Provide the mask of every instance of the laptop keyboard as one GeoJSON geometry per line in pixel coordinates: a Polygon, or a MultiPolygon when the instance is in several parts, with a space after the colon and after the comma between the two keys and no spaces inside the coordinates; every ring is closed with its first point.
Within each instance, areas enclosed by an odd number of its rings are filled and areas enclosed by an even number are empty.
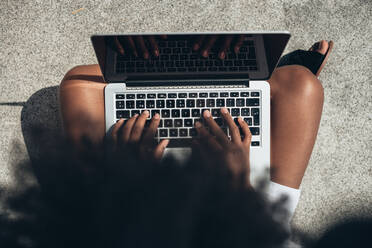
{"type": "Polygon", "coordinates": [[[145,127],[149,125],[152,116],[159,112],[161,119],[156,135],[156,139],[170,139],[169,147],[185,147],[190,146],[192,138],[197,135],[194,124],[197,121],[203,122],[202,114],[204,110],[209,110],[213,118],[226,134],[230,137],[230,132],[226,124],[220,114],[220,107],[226,107],[239,127],[237,120],[239,116],[249,125],[252,136],[252,146],[260,146],[261,120],[261,91],[240,90],[234,91],[212,91],[209,89],[208,91],[198,90],[198,92],[172,92],[162,93],[158,91],[143,93],[144,92],[118,93],[115,96],[116,120],[122,119],[127,119],[146,110],[150,111],[150,116],[146,122],[145,127]]]}
{"type": "Polygon", "coordinates": [[[120,55],[118,52],[116,59],[116,73],[166,73],[201,72],[230,72],[255,71],[259,70],[256,59],[256,52],[253,39],[244,41],[237,55],[232,49],[227,49],[226,58],[222,60],[218,58],[218,48],[212,48],[207,59],[201,56],[199,51],[193,51],[192,46],[192,42],[187,40],[166,40],[158,42],[160,56],[157,57],[153,56],[148,60],[132,55],[120,55]]]}

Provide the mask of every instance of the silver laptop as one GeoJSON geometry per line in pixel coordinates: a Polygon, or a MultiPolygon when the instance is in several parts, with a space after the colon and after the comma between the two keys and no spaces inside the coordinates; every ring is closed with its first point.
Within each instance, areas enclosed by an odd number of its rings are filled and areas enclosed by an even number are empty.
{"type": "Polygon", "coordinates": [[[192,138],[197,135],[194,126],[195,121],[202,121],[202,112],[208,108],[216,121],[229,137],[229,131],[220,115],[220,107],[226,107],[234,119],[241,116],[249,125],[252,135],[252,139],[250,155],[251,173],[251,180],[254,185],[263,177],[268,179],[270,164],[270,89],[268,81],[290,37],[289,32],[225,32],[223,33],[173,33],[106,35],[93,35],[91,39],[105,80],[108,84],[105,88],[105,121],[107,133],[120,118],[128,119],[135,114],[146,110],[150,111],[150,118],[156,113],[160,113],[161,121],[156,136],[157,141],[164,139],[170,140],[165,156],[172,155],[181,160],[185,160],[191,151],[190,147],[192,138]],[[220,55],[224,50],[224,57],[220,55]]]}

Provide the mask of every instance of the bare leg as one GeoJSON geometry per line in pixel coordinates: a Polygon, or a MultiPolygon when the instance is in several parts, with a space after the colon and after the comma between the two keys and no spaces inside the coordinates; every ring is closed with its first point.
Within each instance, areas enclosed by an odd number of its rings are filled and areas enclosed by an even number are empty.
{"type": "MultiPolygon", "coordinates": [[[[317,134],[323,106],[323,89],[317,78],[307,69],[301,66],[285,66],[275,70],[269,82],[271,87],[271,153],[272,169],[271,178],[275,182],[295,188],[299,187],[311,155],[317,134]]],[[[104,88],[106,84],[103,81],[101,72],[98,65],[77,66],[67,73],[60,86],[60,103],[64,129],[68,137],[78,144],[83,136],[97,143],[102,141],[105,134],[104,113],[104,88]]]]}
{"type": "Polygon", "coordinates": [[[84,136],[94,142],[98,143],[102,141],[105,134],[104,113],[104,88],[106,84],[103,81],[102,74],[98,65],[85,65],[83,66],[78,66],[70,70],[65,76],[60,86],[60,105],[64,130],[67,137],[72,140],[75,144],[79,144],[83,136],[84,136]]]}
{"type": "Polygon", "coordinates": [[[295,188],[299,188],[310,158],[317,134],[321,116],[323,104],[323,88],[319,80],[305,67],[293,65],[277,68],[269,81],[271,88],[271,180],[280,184],[295,188]]]}

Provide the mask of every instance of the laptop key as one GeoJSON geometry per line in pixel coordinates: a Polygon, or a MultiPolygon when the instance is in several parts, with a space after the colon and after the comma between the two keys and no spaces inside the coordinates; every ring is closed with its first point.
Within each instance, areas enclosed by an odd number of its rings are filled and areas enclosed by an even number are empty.
{"type": "Polygon", "coordinates": [[[183,126],[183,122],[182,119],[175,119],[174,122],[174,127],[182,127],[183,126]]]}
{"type": "Polygon", "coordinates": [[[259,97],[259,92],[251,92],[251,96],[254,97],[259,97]]]}
{"type": "Polygon", "coordinates": [[[219,117],[220,115],[220,109],[215,109],[217,108],[211,110],[211,112],[212,116],[215,117],[219,117]]]}
{"type": "Polygon", "coordinates": [[[230,99],[232,98],[226,100],[226,106],[229,107],[234,107],[235,105],[235,99],[230,99]]]}
{"type": "Polygon", "coordinates": [[[231,111],[231,115],[234,116],[240,116],[240,109],[238,108],[232,108],[231,111]]]}
{"type": "Polygon", "coordinates": [[[159,132],[159,136],[162,137],[168,137],[168,129],[160,129],[159,132]]]}
{"type": "Polygon", "coordinates": [[[200,109],[193,109],[191,110],[192,116],[193,117],[200,117],[200,109]]]}
{"type": "Polygon", "coordinates": [[[154,108],[155,106],[155,101],[153,100],[147,100],[146,103],[146,108],[154,108]]]}
{"type": "Polygon", "coordinates": [[[177,99],[176,102],[176,107],[179,108],[184,108],[185,106],[185,100],[183,99],[177,99]]]}
{"type": "Polygon", "coordinates": [[[160,116],[160,110],[156,109],[155,110],[151,110],[151,117],[153,117],[157,112],[160,116]]]}
{"type": "Polygon", "coordinates": [[[187,98],[187,93],[178,93],[178,97],[181,98],[187,98]]]}
{"type": "Polygon", "coordinates": [[[195,107],[195,100],[193,99],[190,99],[186,100],[186,105],[188,108],[192,108],[195,107]]]}
{"type": "Polygon", "coordinates": [[[116,94],[116,99],[125,99],[125,95],[123,94],[116,94]]]}
{"type": "Polygon", "coordinates": [[[225,105],[225,99],[217,99],[216,102],[216,106],[219,107],[224,107],[225,105]]]}
{"type": "Polygon", "coordinates": [[[146,97],[146,95],[144,94],[137,94],[137,99],[145,99],[146,97]]]}
{"type": "Polygon", "coordinates": [[[197,107],[205,107],[205,99],[197,99],[196,104],[197,107]]]}
{"type": "Polygon", "coordinates": [[[174,108],[175,106],[175,100],[166,100],[166,107],[169,108],[174,108]]]}
{"type": "Polygon", "coordinates": [[[130,111],[128,110],[125,110],[121,111],[116,111],[116,118],[120,119],[121,118],[130,118],[130,111]]]}
{"type": "Polygon", "coordinates": [[[236,99],[236,105],[237,107],[241,107],[244,106],[245,100],[246,99],[240,98],[238,99],[236,99]]]}
{"type": "Polygon", "coordinates": [[[190,117],[190,110],[188,109],[182,109],[181,112],[182,117],[190,117]]]}
{"type": "Polygon", "coordinates": [[[249,97],[249,92],[240,92],[240,96],[243,97],[249,97]]]}
{"type": "Polygon", "coordinates": [[[140,110],[132,110],[131,113],[132,118],[135,114],[137,114],[139,115],[140,114],[140,110]]]}
{"type": "Polygon", "coordinates": [[[241,111],[241,116],[249,116],[250,113],[249,108],[242,108],[241,111]]]}
{"type": "Polygon", "coordinates": [[[178,137],[178,129],[170,129],[169,132],[169,136],[172,137],[178,137]]]}
{"type": "Polygon", "coordinates": [[[251,134],[254,135],[259,135],[260,133],[260,131],[258,127],[250,127],[251,134]]]}
{"type": "Polygon", "coordinates": [[[246,106],[259,106],[259,99],[257,98],[255,99],[246,99],[246,106]]]}
{"type": "Polygon", "coordinates": [[[152,94],[147,94],[147,98],[153,99],[151,98],[156,98],[156,94],[154,94],[150,93],[152,94]]]}
{"type": "Polygon", "coordinates": [[[196,98],[197,97],[197,93],[189,93],[189,97],[192,98],[196,98]]]}
{"type": "Polygon", "coordinates": [[[215,107],[215,99],[207,99],[207,107],[215,107]]]}
{"type": "Polygon", "coordinates": [[[180,110],[178,109],[174,109],[171,111],[173,119],[175,117],[180,117],[180,110]]]}
{"type": "Polygon", "coordinates": [[[162,110],[161,112],[161,116],[162,118],[166,118],[170,117],[170,110],[162,110]]]}
{"type": "Polygon", "coordinates": [[[192,119],[184,119],[184,126],[187,127],[192,127],[193,125],[192,119]]]}
{"type": "Polygon", "coordinates": [[[124,101],[116,101],[116,109],[124,109],[124,101]]]}
{"type": "Polygon", "coordinates": [[[229,96],[228,92],[220,92],[220,97],[228,97],[229,96]]]}
{"type": "Polygon", "coordinates": [[[218,93],[216,92],[211,92],[213,93],[209,93],[209,97],[218,97],[218,93]]]}
{"type": "Polygon", "coordinates": [[[253,117],[253,124],[256,125],[260,125],[259,116],[259,108],[252,108],[251,110],[251,114],[253,117]]]}
{"type": "Polygon", "coordinates": [[[175,93],[168,93],[168,98],[177,98],[177,94],[175,93]]]}
{"type": "Polygon", "coordinates": [[[239,93],[237,92],[230,92],[230,97],[238,97],[239,95],[239,93]]]}
{"type": "Polygon", "coordinates": [[[159,98],[166,98],[166,94],[164,93],[158,93],[157,96],[159,98]]]}
{"type": "Polygon", "coordinates": [[[126,99],[135,99],[135,95],[133,94],[126,94],[126,99]]]}
{"type": "Polygon", "coordinates": [[[192,138],[182,138],[176,139],[174,138],[169,140],[169,143],[167,147],[171,148],[184,147],[191,147],[192,143],[192,138]]]}
{"type": "Polygon", "coordinates": [[[164,122],[164,127],[173,127],[173,120],[171,119],[165,119],[164,122]]]}
{"type": "Polygon", "coordinates": [[[222,118],[218,118],[214,119],[218,126],[221,126],[219,127],[223,126],[224,123],[222,118]]]}
{"type": "Polygon", "coordinates": [[[126,107],[127,109],[131,109],[135,108],[135,104],[134,100],[127,100],[126,103],[126,107]]]}
{"type": "Polygon", "coordinates": [[[145,108],[145,101],[143,100],[137,100],[136,103],[136,108],[145,108]]]}
{"type": "Polygon", "coordinates": [[[188,132],[187,129],[179,129],[179,135],[180,137],[184,137],[188,136],[188,132]]]}
{"type": "Polygon", "coordinates": [[[165,100],[156,100],[156,107],[159,108],[164,108],[165,106],[165,100]]]}
{"type": "Polygon", "coordinates": [[[208,97],[208,93],[202,92],[204,93],[199,93],[199,97],[205,98],[208,97]]]}
{"type": "Polygon", "coordinates": [[[259,146],[260,144],[260,142],[258,141],[252,141],[251,144],[251,146],[259,146]]]}
{"type": "Polygon", "coordinates": [[[252,118],[244,118],[244,121],[250,126],[252,126],[252,118]]]}

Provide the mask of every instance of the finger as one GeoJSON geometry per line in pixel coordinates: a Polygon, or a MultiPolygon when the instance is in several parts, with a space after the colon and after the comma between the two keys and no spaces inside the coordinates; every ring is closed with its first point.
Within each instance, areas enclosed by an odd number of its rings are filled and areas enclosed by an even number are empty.
{"type": "Polygon", "coordinates": [[[130,36],[128,36],[124,38],[124,40],[126,44],[129,48],[134,56],[137,57],[138,57],[137,49],[136,48],[133,38],[130,36]]]}
{"type": "Polygon", "coordinates": [[[201,47],[201,43],[202,45],[204,38],[205,40],[205,35],[198,35],[194,43],[193,48],[194,51],[198,51],[201,47]]]}
{"type": "Polygon", "coordinates": [[[131,136],[130,134],[129,142],[133,142],[134,143],[139,142],[140,138],[141,138],[144,127],[144,125],[148,116],[149,116],[149,112],[146,110],[142,112],[142,113],[138,118],[135,123],[135,124],[132,129],[131,136]]]}
{"type": "Polygon", "coordinates": [[[125,144],[126,143],[128,142],[132,131],[132,129],[135,123],[138,116],[138,114],[135,115],[127,121],[123,127],[122,134],[122,138],[121,142],[125,144]]]}
{"type": "Polygon", "coordinates": [[[222,148],[218,143],[216,139],[206,130],[200,122],[196,122],[195,125],[195,127],[198,133],[200,143],[210,149],[217,151],[217,150],[221,150],[222,148]]]}
{"type": "Polygon", "coordinates": [[[169,139],[168,141],[167,139],[165,140],[160,141],[158,145],[156,147],[154,151],[154,158],[157,160],[161,160],[162,157],[166,148],[169,143],[169,139]]]}
{"type": "Polygon", "coordinates": [[[152,144],[153,140],[154,142],[154,137],[156,133],[160,120],[160,116],[157,112],[153,117],[150,124],[145,133],[143,137],[143,142],[146,144],[152,144]]]}
{"type": "Polygon", "coordinates": [[[228,138],[223,131],[214,120],[208,110],[207,110],[203,112],[203,116],[205,120],[205,121],[214,135],[215,135],[217,140],[222,147],[226,147],[227,146],[229,142],[228,138]]]}
{"type": "Polygon", "coordinates": [[[221,108],[221,112],[222,116],[226,122],[228,126],[230,131],[230,135],[233,142],[237,144],[241,144],[241,139],[239,129],[235,124],[235,123],[231,116],[226,108],[221,108]]]}
{"type": "Polygon", "coordinates": [[[215,43],[217,39],[217,36],[215,35],[213,35],[208,37],[206,42],[205,42],[203,47],[201,51],[201,55],[206,58],[208,57],[210,49],[212,48],[215,43]]]}
{"type": "Polygon", "coordinates": [[[118,51],[121,55],[124,55],[124,49],[117,36],[116,38],[115,36],[114,41],[114,42],[118,51]]]}
{"type": "Polygon", "coordinates": [[[142,36],[135,36],[135,43],[137,48],[138,46],[140,50],[143,57],[143,58],[148,59],[149,57],[149,53],[146,47],[144,40],[142,36]]]}
{"type": "Polygon", "coordinates": [[[111,133],[112,141],[113,139],[114,144],[117,144],[118,134],[118,133],[124,122],[124,119],[120,119],[114,126],[111,133]]]}
{"type": "Polygon", "coordinates": [[[221,59],[225,59],[226,55],[226,52],[230,46],[233,38],[233,36],[229,35],[224,39],[224,40],[219,52],[219,58],[221,59]]]}
{"type": "Polygon", "coordinates": [[[240,117],[239,116],[238,121],[243,131],[245,137],[244,138],[242,142],[245,146],[249,148],[250,147],[252,135],[249,128],[248,124],[240,117]]]}
{"type": "Polygon", "coordinates": [[[154,36],[148,36],[147,38],[149,42],[154,56],[158,57],[159,55],[159,50],[158,46],[157,41],[156,41],[154,36]]]}
{"type": "Polygon", "coordinates": [[[235,44],[234,48],[234,52],[237,53],[239,52],[241,46],[242,46],[245,36],[243,35],[239,35],[235,44]]]}

